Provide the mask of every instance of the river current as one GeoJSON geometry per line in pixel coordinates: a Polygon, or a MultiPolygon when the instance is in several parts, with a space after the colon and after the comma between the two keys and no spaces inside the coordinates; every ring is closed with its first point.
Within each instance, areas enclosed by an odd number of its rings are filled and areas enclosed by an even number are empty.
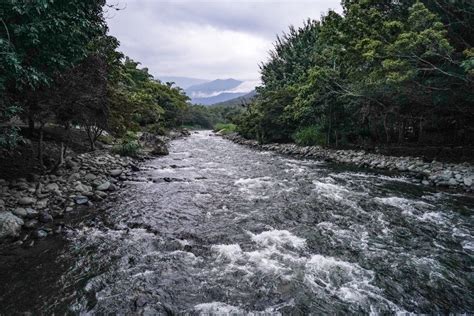
{"type": "Polygon", "coordinates": [[[376,173],[366,170],[343,167],[314,160],[295,159],[270,152],[258,151],[235,144],[206,132],[172,142],[169,156],[147,162],[123,190],[63,240],[41,241],[52,245],[32,259],[19,265],[23,272],[11,272],[11,284],[0,285],[4,298],[0,312],[27,311],[35,313],[110,314],[244,314],[263,315],[284,314],[442,312],[474,312],[474,236],[474,200],[471,196],[438,191],[412,182],[401,175],[376,173]]]}

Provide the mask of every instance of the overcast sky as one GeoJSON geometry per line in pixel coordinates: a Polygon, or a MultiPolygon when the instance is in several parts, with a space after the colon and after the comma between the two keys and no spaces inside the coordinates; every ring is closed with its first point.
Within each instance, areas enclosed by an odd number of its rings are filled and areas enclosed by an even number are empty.
{"type": "Polygon", "coordinates": [[[340,11],[340,0],[108,0],[108,4],[117,4],[122,10],[115,12],[110,11],[107,15],[111,34],[117,37],[121,43],[121,50],[127,55],[145,65],[155,77],[168,76],[181,76],[207,79],[230,78],[245,80],[259,80],[259,63],[267,59],[268,54],[276,35],[287,29],[288,25],[300,26],[307,17],[318,18],[329,9],[340,11]]]}

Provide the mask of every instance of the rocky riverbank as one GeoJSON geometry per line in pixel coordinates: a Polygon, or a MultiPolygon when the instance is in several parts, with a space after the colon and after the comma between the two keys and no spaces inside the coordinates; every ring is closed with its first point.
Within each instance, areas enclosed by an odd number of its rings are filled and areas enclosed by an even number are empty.
{"type": "Polygon", "coordinates": [[[279,153],[301,157],[317,159],[334,162],[354,165],[359,167],[363,167],[376,169],[393,170],[408,173],[420,182],[425,185],[450,188],[470,192],[474,192],[474,166],[468,163],[456,164],[436,161],[426,162],[421,158],[417,157],[404,157],[388,156],[356,150],[341,150],[325,149],[318,146],[312,146],[304,147],[293,144],[260,144],[254,140],[249,140],[242,137],[237,134],[232,134],[222,136],[236,143],[263,150],[275,151],[279,153]]]}
{"type": "Polygon", "coordinates": [[[53,174],[38,175],[32,174],[25,178],[20,178],[8,181],[0,178],[0,243],[11,241],[18,245],[34,245],[35,240],[43,238],[49,235],[61,233],[65,227],[63,220],[67,213],[73,212],[77,207],[90,208],[105,199],[112,193],[126,186],[125,181],[133,178],[134,172],[139,171],[138,163],[142,160],[168,154],[166,143],[170,140],[190,134],[186,132],[171,132],[168,137],[160,137],[147,134],[141,140],[145,154],[138,158],[124,157],[112,154],[110,149],[97,150],[97,151],[67,156],[63,167],[59,169],[53,174]]]}

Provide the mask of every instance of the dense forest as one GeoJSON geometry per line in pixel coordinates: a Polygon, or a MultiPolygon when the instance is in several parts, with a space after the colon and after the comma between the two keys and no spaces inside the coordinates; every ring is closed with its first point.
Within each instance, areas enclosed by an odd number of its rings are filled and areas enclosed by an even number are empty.
{"type": "Polygon", "coordinates": [[[290,27],[288,32],[278,37],[268,61],[261,65],[262,86],[257,89],[258,96],[256,100],[237,121],[238,129],[244,137],[257,139],[261,142],[282,142],[295,141],[303,145],[319,144],[334,147],[349,145],[415,144],[420,145],[474,145],[474,101],[473,97],[474,63],[474,1],[441,1],[343,0],[343,14],[330,11],[319,20],[309,20],[300,28],[290,27]]]}
{"type": "Polygon", "coordinates": [[[167,129],[182,125],[184,118],[189,109],[188,99],[182,90],[171,83],[163,83],[154,79],[147,69],[118,51],[119,41],[107,33],[106,14],[119,8],[107,5],[105,1],[90,0],[70,2],[47,0],[32,1],[7,1],[0,8],[0,144],[4,148],[13,148],[26,137],[39,140],[39,158],[41,162],[43,131],[48,125],[61,126],[64,130],[64,135],[68,135],[73,128],[85,131],[93,150],[97,139],[105,132],[128,141],[133,132],[142,131],[162,133],[167,129]]]}

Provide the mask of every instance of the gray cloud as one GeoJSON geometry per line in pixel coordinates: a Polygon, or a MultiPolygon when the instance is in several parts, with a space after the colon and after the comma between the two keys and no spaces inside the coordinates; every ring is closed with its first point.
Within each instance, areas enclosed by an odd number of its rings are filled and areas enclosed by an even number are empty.
{"type": "Polygon", "coordinates": [[[233,78],[254,80],[258,78],[258,64],[266,60],[268,51],[271,47],[276,35],[286,30],[290,24],[300,26],[308,17],[317,18],[329,9],[340,10],[339,0],[289,0],[285,1],[271,0],[218,0],[211,1],[195,0],[109,0],[110,4],[117,4],[125,10],[109,13],[110,18],[108,22],[111,34],[117,37],[121,42],[121,48],[123,52],[146,65],[155,76],[168,76],[172,75],[194,77],[209,79],[234,77],[233,78]]]}

